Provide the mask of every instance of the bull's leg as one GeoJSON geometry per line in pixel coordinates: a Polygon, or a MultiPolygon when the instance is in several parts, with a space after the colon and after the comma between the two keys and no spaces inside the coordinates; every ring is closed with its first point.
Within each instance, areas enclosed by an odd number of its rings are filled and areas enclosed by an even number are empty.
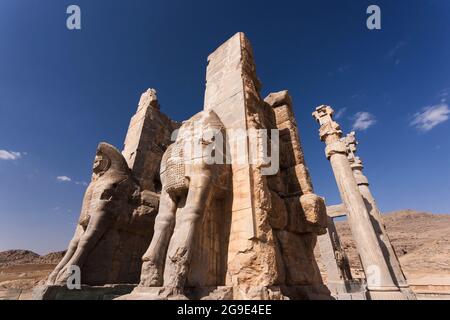
{"type": "Polygon", "coordinates": [[[92,250],[101,238],[110,227],[114,219],[110,212],[101,212],[101,214],[96,214],[91,216],[88,226],[85,232],[81,237],[75,252],[66,265],[59,274],[57,278],[57,282],[61,283],[65,282],[70,275],[67,271],[68,267],[73,266],[77,266],[81,269],[86,259],[92,250]]]}
{"type": "Polygon", "coordinates": [[[211,176],[202,173],[191,177],[185,206],[181,210],[177,219],[177,224],[175,232],[170,243],[166,260],[166,269],[164,272],[164,286],[170,291],[175,294],[182,293],[186,280],[189,269],[189,265],[193,248],[194,236],[198,231],[199,226],[210,196],[211,196],[211,176]]]}
{"type": "Polygon", "coordinates": [[[160,198],[159,211],[155,220],[154,233],[152,240],[148,249],[142,258],[143,262],[141,274],[140,286],[148,287],[161,286],[163,285],[163,281],[164,263],[171,236],[172,236],[175,223],[175,215],[177,207],[176,203],[172,199],[165,190],[163,190],[160,198]]]}
{"type": "Polygon", "coordinates": [[[49,276],[47,280],[47,285],[51,285],[55,284],[57,277],[60,272],[67,264],[74,254],[78,246],[79,241],[83,233],[83,228],[79,225],[78,225],[74,236],[72,240],[71,240],[67,251],[63,258],[58,264],[49,276]]]}

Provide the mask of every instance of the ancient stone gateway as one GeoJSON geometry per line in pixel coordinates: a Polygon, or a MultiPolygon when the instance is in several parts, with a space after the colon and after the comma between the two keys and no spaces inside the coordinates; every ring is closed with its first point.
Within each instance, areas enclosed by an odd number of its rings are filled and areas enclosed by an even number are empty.
{"type": "MultiPolygon", "coordinates": [[[[66,255],[48,279],[46,286],[38,288],[36,297],[43,299],[84,298],[98,299],[332,299],[330,291],[323,283],[314,253],[318,235],[338,280],[352,280],[344,256],[337,255],[339,243],[323,198],[315,194],[303,154],[297,125],[293,112],[293,103],[288,91],[273,92],[263,99],[260,94],[261,83],[257,77],[251,45],[243,33],[237,33],[208,56],[204,108],[182,124],[173,121],[163,114],[154,89],[149,89],[142,94],[136,114],[131,119],[122,153],[109,144],[100,143],[94,163],[93,178],[86,192],[77,229],[66,255]],[[65,286],[73,265],[80,267],[82,290],[69,292],[65,286]]],[[[321,134],[327,145],[327,152],[336,174],[345,205],[365,268],[375,266],[381,281],[378,286],[369,281],[370,298],[404,298],[390,274],[377,242],[377,238],[349,162],[345,143],[340,140],[341,134],[339,127],[331,118],[331,109],[324,107],[317,110],[316,115],[322,126],[321,134]]]]}
{"type": "Polygon", "coordinates": [[[36,288],[35,299],[71,299],[78,298],[94,299],[128,293],[139,282],[142,264],[142,256],[148,248],[153,235],[153,227],[159,204],[160,190],[159,167],[163,154],[171,141],[171,134],[180,125],[160,112],[155,89],[148,89],[141,97],[136,114],[131,119],[122,154],[114,147],[103,142],[99,145],[94,163],[92,180],[86,191],[80,216],[74,236],[63,259],[47,279],[47,284],[36,288]],[[79,292],[67,290],[65,281],[68,277],[67,271],[74,263],[80,268],[83,290],[79,292]]]}
{"type": "MultiPolygon", "coordinates": [[[[315,195],[303,156],[296,123],[292,110],[292,101],[287,91],[272,93],[264,101],[260,96],[259,90],[261,85],[257,77],[250,44],[243,33],[237,33],[208,57],[207,80],[203,113],[216,115],[223,129],[226,148],[226,158],[230,166],[229,178],[221,197],[211,203],[212,207],[202,208],[203,222],[198,222],[192,239],[186,241],[185,230],[176,230],[176,225],[183,223],[184,206],[199,205],[190,202],[189,196],[181,198],[183,204],[179,210],[173,200],[168,200],[168,207],[160,207],[155,228],[155,235],[144,260],[140,284],[132,293],[120,299],[170,299],[183,297],[207,299],[281,299],[285,298],[330,299],[329,292],[323,284],[313,253],[317,235],[326,232],[326,213],[323,199],[315,195]],[[179,263],[176,246],[171,249],[172,243],[185,243],[181,252],[188,255],[192,262],[182,273],[173,273],[174,265],[179,263]],[[279,156],[273,163],[264,162],[264,151],[279,156]],[[277,168],[273,171],[269,171],[273,164],[277,168]]],[[[164,181],[161,206],[169,196],[165,192],[166,184],[164,181]]],[[[178,150],[179,139],[169,149],[178,150]]],[[[165,169],[160,172],[162,177],[166,175],[165,169]]],[[[186,123],[194,122],[196,115],[186,123]]],[[[214,169],[223,173],[227,169],[214,169]]]]}

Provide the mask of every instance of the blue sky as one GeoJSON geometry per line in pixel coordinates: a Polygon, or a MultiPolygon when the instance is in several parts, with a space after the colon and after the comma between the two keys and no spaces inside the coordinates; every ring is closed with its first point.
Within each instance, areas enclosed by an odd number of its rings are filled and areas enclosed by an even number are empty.
{"type": "Polygon", "coordinates": [[[384,212],[408,208],[439,213],[450,213],[450,125],[449,117],[450,71],[450,2],[445,0],[411,1],[282,1],[181,1],[80,1],[33,1],[1,0],[0,8],[0,250],[23,248],[42,253],[65,248],[73,233],[86,183],[90,180],[92,161],[98,141],[106,141],[122,148],[129,121],[135,111],[140,94],[149,87],[157,88],[162,111],[175,120],[184,120],[202,109],[205,83],[206,57],[220,44],[238,31],[246,32],[254,48],[258,74],[263,83],[262,95],[288,88],[293,98],[307,164],[310,169],[316,193],[324,196],[329,204],[339,203],[339,197],[330,166],[324,156],[324,145],[319,141],[318,126],[310,114],[319,104],[330,104],[339,114],[339,121],[346,132],[357,129],[360,155],[366,166],[365,171],[380,207],[384,212]],[[366,27],[366,9],[372,3],[381,7],[382,30],[369,31],[366,27]],[[66,7],[71,4],[80,5],[82,30],[70,31],[66,28],[66,7]]]}

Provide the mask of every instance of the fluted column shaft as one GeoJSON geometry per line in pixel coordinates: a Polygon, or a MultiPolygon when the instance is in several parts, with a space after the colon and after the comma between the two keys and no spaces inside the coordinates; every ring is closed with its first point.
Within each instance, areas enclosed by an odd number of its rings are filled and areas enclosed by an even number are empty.
{"type": "MultiPolygon", "coordinates": [[[[373,196],[369,187],[369,182],[367,178],[363,173],[363,164],[359,157],[355,157],[351,148],[347,145],[351,152],[349,158],[355,179],[357,183],[362,196],[371,219],[372,224],[384,252],[384,255],[397,286],[404,292],[408,299],[416,299],[415,295],[410,288],[402,269],[399,261],[386,230],[381,213],[373,196]]],[[[354,138],[354,133],[352,133],[352,134],[354,138]]],[[[356,139],[354,143],[356,144],[356,139]]]]}
{"type": "Polygon", "coordinates": [[[368,181],[362,172],[362,165],[355,164],[351,166],[361,194],[365,202],[367,210],[372,220],[373,227],[380,241],[387,253],[387,257],[396,282],[399,287],[408,287],[408,285],[392,245],[386,231],[383,223],[381,214],[378,208],[375,200],[370,190],[368,181]]]}

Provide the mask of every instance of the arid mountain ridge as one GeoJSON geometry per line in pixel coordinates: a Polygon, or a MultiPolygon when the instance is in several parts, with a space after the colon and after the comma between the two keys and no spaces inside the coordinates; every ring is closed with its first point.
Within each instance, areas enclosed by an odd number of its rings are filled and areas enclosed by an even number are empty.
{"type": "Polygon", "coordinates": [[[0,267],[4,267],[13,265],[32,264],[57,264],[64,255],[65,251],[53,252],[47,254],[42,256],[32,251],[26,250],[10,250],[6,251],[0,252],[0,267]]]}
{"type": "MultiPolygon", "coordinates": [[[[383,218],[388,234],[398,256],[405,273],[443,273],[450,274],[450,215],[442,214],[434,214],[409,210],[402,210],[383,215],[383,218]]],[[[348,256],[352,267],[355,268],[361,268],[360,262],[357,255],[355,244],[351,236],[350,229],[346,221],[336,223],[337,229],[340,236],[341,243],[348,256]]]]}

